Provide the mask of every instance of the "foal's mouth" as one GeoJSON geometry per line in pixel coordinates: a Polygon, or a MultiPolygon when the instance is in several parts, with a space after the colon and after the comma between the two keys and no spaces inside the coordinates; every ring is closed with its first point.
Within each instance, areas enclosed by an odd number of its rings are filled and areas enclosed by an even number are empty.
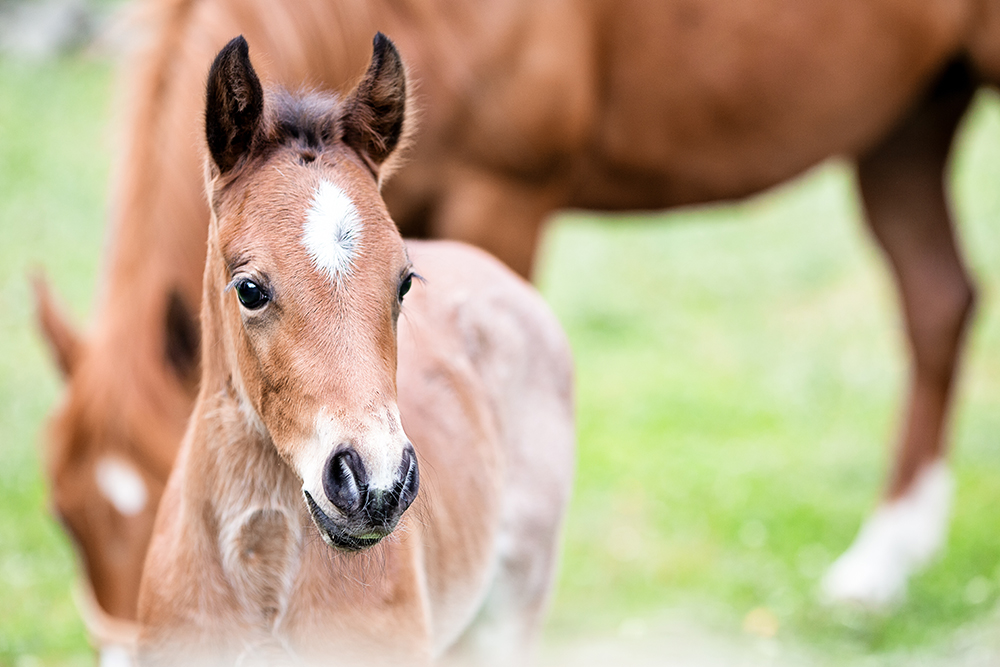
{"type": "Polygon", "coordinates": [[[318,505],[308,491],[302,490],[313,521],[320,533],[323,540],[332,547],[347,551],[360,551],[375,545],[383,539],[392,530],[380,530],[374,529],[359,535],[351,534],[332,520],[318,505]]]}

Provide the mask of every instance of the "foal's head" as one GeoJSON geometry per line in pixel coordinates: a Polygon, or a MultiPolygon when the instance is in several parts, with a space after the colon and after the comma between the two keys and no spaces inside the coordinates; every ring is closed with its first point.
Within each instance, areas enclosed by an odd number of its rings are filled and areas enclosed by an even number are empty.
{"type": "Polygon", "coordinates": [[[400,422],[396,399],[396,331],[401,302],[414,279],[403,241],[379,194],[379,181],[403,131],[406,84],[404,67],[392,42],[378,33],[369,70],[355,90],[345,98],[290,95],[280,91],[264,93],[249,59],[247,41],[238,36],[219,53],[210,71],[207,88],[206,133],[209,151],[208,186],[212,212],[205,290],[205,387],[222,386],[236,398],[248,423],[268,439],[301,479],[304,501],[325,542],[350,551],[373,545],[390,532],[418,492],[417,459],[400,422]]]}

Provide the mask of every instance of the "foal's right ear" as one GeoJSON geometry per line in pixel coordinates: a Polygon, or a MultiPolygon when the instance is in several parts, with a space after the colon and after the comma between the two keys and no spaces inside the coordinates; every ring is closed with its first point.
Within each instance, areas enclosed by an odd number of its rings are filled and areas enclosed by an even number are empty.
{"type": "Polygon", "coordinates": [[[403,139],[406,110],[406,72],[401,58],[393,42],[379,31],[373,39],[373,55],[368,69],[364,77],[346,101],[342,120],[344,141],[369,162],[376,173],[403,139]]]}
{"type": "Polygon", "coordinates": [[[230,171],[249,150],[260,125],[263,113],[264,99],[263,89],[249,59],[248,44],[241,35],[232,40],[220,51],[212,65],[208,77],[205,116],[205,128],[208,147],[213,160],[222,174],[230,171]]]}

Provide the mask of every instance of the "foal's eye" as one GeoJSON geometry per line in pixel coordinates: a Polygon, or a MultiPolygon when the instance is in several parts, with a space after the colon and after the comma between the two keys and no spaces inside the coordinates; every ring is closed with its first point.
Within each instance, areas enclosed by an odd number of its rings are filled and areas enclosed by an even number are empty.
{"type": "Polygon", "coordinates": [[[241,279],[235,286],[239,300],[244,307],[253,310],[261,308],[268,300],[268,296],[261,286],[249,279],[241,279]]]}
{"type": "Polygon", "coordinates": [[[398,297],[399,301],[402,301],[404,296],[408,293],[412,285],[413,274],[408,274],[403,280],[400,284],[398,290],[398,297]]]}

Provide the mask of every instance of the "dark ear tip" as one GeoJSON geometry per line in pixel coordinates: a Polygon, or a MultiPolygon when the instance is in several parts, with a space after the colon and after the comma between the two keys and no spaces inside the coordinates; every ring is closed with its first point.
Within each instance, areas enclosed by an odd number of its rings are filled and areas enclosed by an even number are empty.
{"type": "Polygon", "coordinates": [[[264,95],[262,87],[250,60],[248,43],[241,34],[230,40],[218,53],[210,69],[206,89],[205,116],[205,135],[211,156],[222,173],[228,172],[251,147],[255,133],[260,124],[264,105],[264,95]]]}
{"type": "Polygon", "coordinates": [[[237,62],[249,63],[249,49],[248,44],[242,34],[230,40],[217,54],[210,69],[209,86],[211,86],[213,79],[227,67],[227,64],[237,62]]]}
{"type": "Polygon", "coordinates": [[[247,42],[243,35],[239,35],[231,40],[222,48],[217,57],[217,61],[227,60],[234,55],[241,60],[249,60],[249,47],[247,42]]]}
{"type": "Polygon", "coordinates": [[[380,31],[375,34],[373,41],[373,60],[379,61],[383,60],[386,55],[389,55],[396,60],[401,60],[397,49],[393,41],[380,31]]]}

